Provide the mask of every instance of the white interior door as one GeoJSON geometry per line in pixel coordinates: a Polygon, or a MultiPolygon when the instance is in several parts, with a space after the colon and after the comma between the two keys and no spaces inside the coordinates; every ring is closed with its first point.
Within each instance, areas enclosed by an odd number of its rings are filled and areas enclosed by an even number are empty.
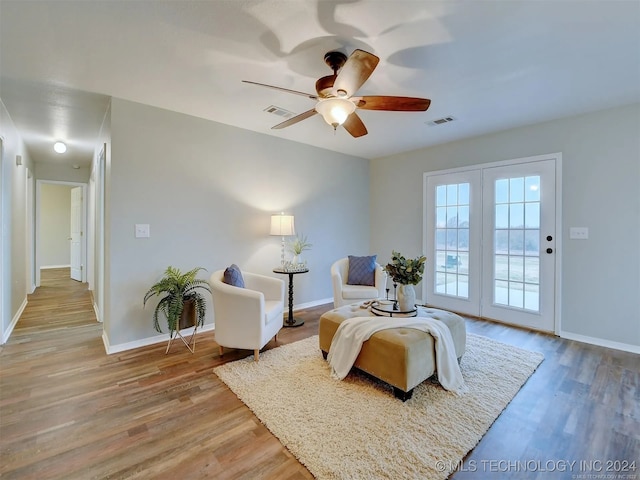
{"type": "Polygon", "coordinates": [[[81,243],[82,239],[82,200],[82,187],[76,187],[71,189],[71,208],[70,231],[70,250],[71,278],[78,281],[82,281],[82,247],[81,243]]]}
{"type": "Polygon", "coordinates": [[[460,169],[425,175],[425,254],[428,258],[423,297],[429,305],[436,307],[545,331],[555,331],[557,247],[556,234],[556,156],[545,156],[477,167],[469,170],[460,169]]]}

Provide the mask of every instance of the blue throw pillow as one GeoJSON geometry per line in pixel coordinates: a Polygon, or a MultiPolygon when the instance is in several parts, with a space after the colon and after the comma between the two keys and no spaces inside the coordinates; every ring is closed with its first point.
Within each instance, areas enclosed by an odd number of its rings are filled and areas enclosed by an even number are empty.
{"type": "Polygon", "coordinates": [[[348,260],[349,266],[347,284],[354,285],[375,286],[375,279],[376,259],[377,255],[367,256],[353,256],[349,255],[348,260]]]}
{"type": "Polygon", "coordinates": [[[241,272],[239,268],[236,264],[232,264],[232,265],[225,269],[224,276],[224,280],[223,278],[224,283],[241,288],[245,288],[245,284],[241,272]]]}

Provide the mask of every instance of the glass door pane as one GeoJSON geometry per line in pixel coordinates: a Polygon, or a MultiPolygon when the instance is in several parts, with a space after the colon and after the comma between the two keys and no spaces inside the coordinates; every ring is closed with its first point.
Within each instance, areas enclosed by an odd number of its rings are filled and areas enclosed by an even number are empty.
{"type": "Polygon", "coordinates": [[[493,300],[494,304],[538,312],[540,281],[539,275],[540,199],[540,175],[522,177],[502,178],[495,180],[494,231],[494,296],[493,300]]]}

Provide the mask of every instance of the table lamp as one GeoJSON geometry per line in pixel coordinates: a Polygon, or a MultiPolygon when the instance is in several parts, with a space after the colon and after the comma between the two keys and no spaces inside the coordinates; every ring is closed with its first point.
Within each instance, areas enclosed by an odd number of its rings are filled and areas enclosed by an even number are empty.
{"type": "Polygon", "coordinates": [[[282,214],[276,214],[271,216],[271,220],[270,235],[274,235],[281,236],[281,267],[284,268],[285,264],[284,258],[285,236],[295,235],[294,216],[282,214]]]}

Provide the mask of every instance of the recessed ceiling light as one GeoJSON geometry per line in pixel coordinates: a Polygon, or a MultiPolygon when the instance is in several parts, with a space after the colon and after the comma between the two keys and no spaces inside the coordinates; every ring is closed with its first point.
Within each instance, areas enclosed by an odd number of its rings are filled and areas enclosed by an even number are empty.
{"type": "Polygon", "coordinates": [[[65,153],[67,149],[65,143],[61,142],[56,142],[54,145],[54,150],[58,153],[65,153]]]}
{"type": "Polygon", "coordinates": [[[74,169],[78,169],[81,167],[77,164],[73,164],[72,167],[74,169]]]}

